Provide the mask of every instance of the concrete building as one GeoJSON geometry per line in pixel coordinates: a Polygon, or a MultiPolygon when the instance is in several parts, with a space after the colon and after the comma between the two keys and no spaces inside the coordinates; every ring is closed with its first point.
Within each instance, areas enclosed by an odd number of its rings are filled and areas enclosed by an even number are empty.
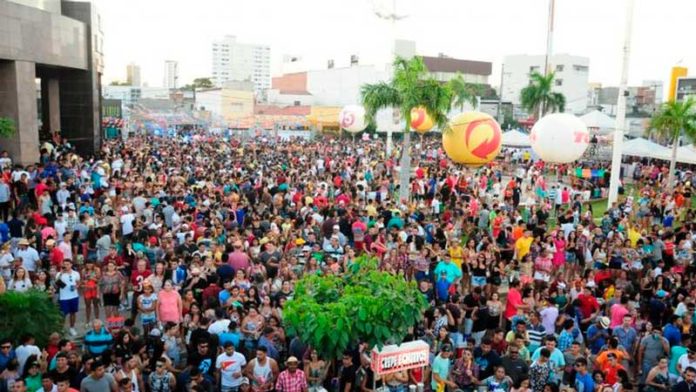
{"type": "Polygon", "coordinates": [[[689,98],[693,98],[696,99],[696,77],[681,77],[677,79],[676,94],[676,101],[683,101],[689,98]]]}
{"type": "Polygon", "coordinates": [[[170,89],[174,89],[177,88],[178,76],[178,62],[173,60],[166,60],[164,67],[164,76],[163,87],[170,89]]]}
{"type": "Polygon", "coordinates": [[[270,47],[265,45],[249,44],[238,42],[235,36],[229,35],[220,40],[217,40],[212,43],[212,77],[211,79],[216,86],[220,87],[227,81],[250,81],[254,83],[254,89],[258,93],[271,87],[270,66],[270,47]]]}
{"type": "Polygon", "coordinates": [[[103,70],[103,41],[100,17],[92,3],[60,0],[1,0],[0,5],[0,116],[13,119],[18,131],[10,138],[0,140],[1,148],[8,151],[15,161],[26,164],[36,162],[39,157],[39,115],[45,133],[59,133],[70,141],[81,153],[92,153],[100,146],[102,136],[100,128],[101,77],[103,70]],[[39,114],[36,87],[36,79],[40,79],[40,101],[41,113],[39,114]]]}
{"type": "Polygon", "coordinates": [[[127,67],[127,81],[128,85],[136,87],[141,87],[141,70],[139,66],[134,63],[130,63],[127,67]]]}
{"type": "MultiPolygon", "coordinates": [[[[640,86],[627,86],[626,109],[627,116],[649,116],[653,114],[662,102],[663,84],[658,81],[646,81],[640,86]]],[[[591,109],[598,109],[609,115],[616,115],[619,90],[619,88],[615,86],[602,87],[601,84],[591,83],[588,95],[588,107],[591,109]]]]}
{"type": "Polygon", "coordinates": [[[131,107],[142,99],[170,99],[171,95],[170,89],[165,87],[153,87],[121,86],[104,86],[102,92],[103,99],[120,99],[125,107],[131,107]]]}
{"type": "MultiPolygon", "coordinates": [[[[589,58],[564,54],[557,54],[550,57],[550,69],[556,73],[554,91],[561,93],[566,97],[566,111],[577,114],[581,114],[587,111],[588,92],[589,58]]],[[[545,55],[512,55],[504,57],[503,90],[502,94],[503,100],[510,101],[516,105],[520,105],[520,93],[530,82],[529,76],[534,72],[544,73],[545,55]]]]}
{"type": "Polygon", "coordinates": [[[476,84],[487,84],[492,71],[492,63],[488,62],[467,60],[461,59],[451,58],[441,53],[436,57],[422,56],[423,61],[431,76],[437,80],[444,82],[448,81],[460,74],[466,82],[476,84]]]}
{"type": "Polygon", "coordinates": [[[225,87],[221,87],[197,90],[195,105],[196,109],[210,112],[215,116],[228,123],[232,123],[237,120],[254,114],[255,99],[254,84],[250,82],[227,82],[225,87]]]}

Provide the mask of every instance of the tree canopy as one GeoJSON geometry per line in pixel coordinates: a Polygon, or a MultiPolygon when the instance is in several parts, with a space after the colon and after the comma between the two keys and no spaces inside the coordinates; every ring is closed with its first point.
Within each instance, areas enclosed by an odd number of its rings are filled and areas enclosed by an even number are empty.
{"type": "Polygon", "coordinates": [[[672,145],[672,154],[667,186],[672,186],[676,163],[677,149],[680,136],[683,135],[692,141],[696,140],[696,101],[689,97],[686,101],[671,101],[664,103],[651,119],[650,126],[648,130],[648,134],[655,134],[664,139],[668,140],[672,145]]]}
{"type": "Polygon", "coordinates": [[[552,72],[547,75],[543,75],[537,72],[530,74],[530,84],[522,89],[520,95],[521,106],[530,113],[536,115],[537,119],[550,112],[563,112],[565,109],[566,100],[563,94],[553,91],[553,87],[555,83],[555,74],[552,72]]]}
{"type": "Polygon", "coordinates": [[[371,346],[380,347],[385,344],[400,344],[410,328],[422,318],[422,313],[427,307],[427,303],[414,282],[408,282],[401,276],[379,271],[377,267],[377,260],[362,256],[353,264],[348,267],[349,271],[341,278],[332,274],[309,275],[302,278],[296,286],[294,298],[286,303],[284,317],[289,333],[300,338],[305,343],[316,349],[321,356],[328,359],[339,357],[346,349],[363,342],[371,346]]]}

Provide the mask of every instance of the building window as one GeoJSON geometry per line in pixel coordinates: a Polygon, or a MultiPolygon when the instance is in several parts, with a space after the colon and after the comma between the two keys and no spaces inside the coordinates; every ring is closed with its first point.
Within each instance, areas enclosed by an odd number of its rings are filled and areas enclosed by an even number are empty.
{"type": "Polygon", "coordinates": [[[556,65],[556,72],[563,72],[564,68],[564,65],[556,65]]]}
{"type": "Polygon", "coordinates": [[[561,79],[556,79],[555,81],[555,85],[558,86],[562,86],[563,84],[563,80],[561,79]]]}
{"type": "Polygon", "coordinates": [[[529,72],[530,74],[535,72],[539,72],[540,68],[539,66],[530,66],[529,68],[529,72]]]}
{"type": "Polygon", "coordinates": [[[581,72],[588,72],[588,66],[580,65],[574,65],[573,67],[574,71],[581,72]]]}

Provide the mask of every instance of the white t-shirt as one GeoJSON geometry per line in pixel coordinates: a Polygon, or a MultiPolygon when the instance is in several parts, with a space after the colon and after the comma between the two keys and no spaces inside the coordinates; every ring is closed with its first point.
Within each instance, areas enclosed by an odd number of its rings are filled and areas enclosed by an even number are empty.
{"type": "Polygon", "coordinates": [[[0,258],[0,275],[8,282],[11,278],[11,269],[14,259],[14,257],[9,253],[4,253],[0,258]]]}
{"type": "Polygon", "coordinates": [[[122,232],[124,236],[133,233],[134,229],[133,224],[134,219],[135,221],[135,217],[132,213],[128,213],[121,216],[120,220],[122,227],[122,232]]]}
{"type": "Polygon", "coordinates": [[[31,247],[26,247],[28,248],[24,250],[18,249],[14,255],[22,259],[22,265],[27,271],[32,272],[36,271],[38,264],[40,260],[38,253],[35,249],[31,247]]]}
{"type": "Polygon", "coordinates": [[[78,287],[80,279],[80,275],[77,271],[73,271],[67,272],[59,272],[59,279],[66,285],[59,290],[59,300],[68,300],[73,299],[79,297],[78,287]]]}
{"type": "Polygon", "coordinates": [[[224,352],[217,357],[216,364],[216,368],[221,371],[221,381],[222,387],[237,387],[241,385],[243,375],[237,378],[233,378],[233,374],[238,372],[241,373],[243,367],[247,364],[245,357],[240,353],[235,351],[231,356],[224,352]]]}
{"type": "Polygon", "coordinates": [[[16,348],[15,352],[17,360],[19,364],[19,371],[22,375],[27,359],[32,355],[36,355],[37,359],[41,357],[41,350],[37,346],[33,345],[21,345],[16,348]]]}
{"type": "Polygon", "coordinates": [[[217,320],[211,324],[208,328],[208,333],[212,334],[219,335],[222,333],[227,331],[230,323],[230,320],[224,319],[220,320],[217,320]]]}
{"type": "MultiPolygon", "coordinates": [[[[678,360],[678,363],[681,367],[682,371],[683,371],[689,367],[693,367],[696,368],[696,361],[690,361],[688,357],[688,354],[682,354],[678,360]]],[[[680,376],[680,380],[682,379],[680,376]]]]}

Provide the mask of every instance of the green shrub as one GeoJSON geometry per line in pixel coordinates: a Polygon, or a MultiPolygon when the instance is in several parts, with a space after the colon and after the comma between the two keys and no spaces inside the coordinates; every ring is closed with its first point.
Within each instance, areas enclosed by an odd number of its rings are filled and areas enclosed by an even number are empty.
{"type": "Polygon", "coordinates": [[[41,347],[45,347],[49,335],[54,332],[63,332],[63,317],[58,308],[51,300],[47,293],[36,290],[30,290],[24,293],[9,291],[0,296],[0,331],[0,337],[8,337],[16,341],[20,339],[23,334],[30,333],[35,336],[37,344],[41,347]]]}
{"type": "Polygon", "coordinates": [[[331,275],[309,275],[302,278],[297,284],[293,299],[285,305],[284,320],[290,334],[299,336],[302,341],[316,349],[322,358],[329,360],[339,357],[344,351],[359,342],[366,342],[370,347],[401,343],[409,328],[415,325],[422,317],[422,313],[428,306],[424,297],[417,288],[415,282],[408,282],[401,276],[378,271],[376,259],[372,259],[362,256],[352,265],[348,266],[348,272],[342,277],[331,275]]]}

